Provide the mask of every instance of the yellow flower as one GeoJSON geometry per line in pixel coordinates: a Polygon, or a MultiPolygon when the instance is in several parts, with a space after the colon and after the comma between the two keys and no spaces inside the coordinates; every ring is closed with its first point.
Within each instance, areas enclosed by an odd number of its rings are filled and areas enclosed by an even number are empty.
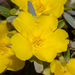
{"type": "Polygon", "coordinates": [[[64,4],[68,1],[66,0],[21,0],[23,1],[19,0],[11,0],[11,1],[19,6],[19,9],[26,11],[28,11],[28,7],[27,2],[30,1],[31,1],[32,5],[33,4],[35,11],[38,17],[39,16],[43,13],[46,14],[54,14],[57,18],[61,16],[64,10],[64,4]]]}
{"type": "Polygon", "coordinates": [[[10,43],[10,39],[7,35],[8,33],[8,29],[7,22],[6,21],[2,21],[0,24],[0,73],[1,73],[7,69],[8,70],[16,71],[22,69],[23,68],[25,63],[24,62],[24,61],[19,60],[14,54],[14,53],[8,46],[10,43]]]}
{"type": "Polygon", "coordinates": [[[40,17],[36,18],[36,21],[34,18],[30,13],[22,12],[22,14],[21,12],[17,18],[13,20],[13,24],[15,28],[16,28],[19,33],[15,34],[11,39],[11,47],[14,51],[17,57],[22,60],[26,60],[30,59],[33,55],[37,57],[39,59],[43,61],[51,62],[56,56],[58,52],[59,53],[67,50],[67,46],[69,42],[69,40],[65,38],[69,37],[68,36],[68,35],[64,30],[60,29],[56,29],[58,24],[58,21],[56,17],[51,14],[49,15],[41,15],[40,17]]]}
{"type": "Polygon", "coordinates": [[[56,60],[52,61],[50,65],[50,69],[53,74],[54,72],[54,75],[75,75],[75,59],[73,58],[71,59],[70,59],[68,63],[67,63],[65,67],[63,67],[60,61],[56,60]]]}

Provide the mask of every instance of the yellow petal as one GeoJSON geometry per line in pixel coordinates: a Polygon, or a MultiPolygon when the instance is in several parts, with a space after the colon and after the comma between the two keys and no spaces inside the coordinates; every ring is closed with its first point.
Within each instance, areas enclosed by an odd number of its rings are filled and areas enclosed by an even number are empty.
{"type": "Polygon", "coordinates": [[[75,75],[75,59],[73,57],[72,60],[71,58],[66,66],[67,71],[73,74],[74,75],[75,75]]]}
{"type": "Polygon", "coordinates": [[[64,71],[64,68],[60,62],[61,61],[55,60],[51,62],[50,67],[51,72],[55,74],[56,75],[63,75],[64,71]]]}
{"type": "Polygon", "coordinates": [[[7,23],[6,25],[7,22],[6,21],[2,21],[0,24],[0,40],[6,36],[8,32],[7,23]]]}
{"type": "Polygon", "coordinates": [[[18,33],[16,34],[12,37],[10,41],[11,43],[11,47],[12,49],[15,53],[18,58],[22,60],[26,60],[32,57],[32,48],[31,44],[28,39],[22,36],[22,35],[18,33]]]}
{"type": "Polygon", "coordinates": [[[9,60],[3,56],[1,54],[0,57],[0,73],[4,72],[9,64],[9,60]]]}
{"type": "Polygon", "coordinates": [[[13,24],[14,26],[17,30],[18,31],[24,36],[26,36],[24,37],[28,36],[29,33],[34,30],[34,25],[35,21],[34,18],[30,13],[22,12],[22,14],[21,12],[17,18],[13,20],[13,24]]]}
{"type": "Polygon", "coordinates": [[[23,1],[19,0],[10,0],[17,5],[18,7],[19,5],[19,9],[26,11],[28,10],[27,1],[29,0],[21,0],[23,1]]]}
{"type": "Polygon", "coordinates": [[[69,72],[67,72],[62,75],[73,75],[69,72]]]}
{"type": "Polygon", "coordinates": [[[60,3],[64,5],[67,1],[68,0],[50,0],[50,3],[54,5],[56,3],[60,3]]]}
{"type": "Polygon", "coordinates": [[[7,49],[3,56],[8,57],[12,56],[13,54],[14,56],[14,53],[12,49],[11,48],[7,48],[7,49]]]}
{"type": "Polygon", "coordinates": [[[45,61],[49,62],[53,61],[56,56],[57,53],[55,47],[51,46],[44,45],[46,46],[41,46],[40,48],[40,46],[36,48],[34,48],[34,55],[39,59],[43,61],[45,61]]]}
{"type": "Polygon", "coordinates": [[[58,3],[54,4],[56,5],[53,5],[51,9],[49,8],[43,13],[49,14],[53,14],[58,18],[59,17],[63,14],[64,10],[64,6],[62,4],[58,3]]]}
{"type": "Polygon", "coordinates": [[[36,19],[37,32],[39,33],[40,32],[45,31],[43,30],[48,31],[50,30],[53,31],[57,28],[58,22],[57,18],[53,15],[52,14],[50,15],[42,15],[36,19]]]}
{"type": "Polygon", "coordinates": [[[40,0],[41,3],[46,4],[51,0],[40,0]]]}
{"type": "Polygon", "coordinates": [[[68,36],[67,32],[61,29],[57,29],[53,34],[53,35],[50,36],[46,39],[51,39],[48,41],[52,44],[50,45],[55,45],[56,47],[57,52],[59,53],[67,50],[67,47],[69,43],[69,40],[65,38],[68,38],[68,36]]]}
{"type": "Polygon", "coordinates": [[[59,39],[63,39],[61,40],[68,38],[68,34],[65,30],[61,29],[57,29],[54,33],[54,37],[55,36],[59,39]]]}
{"type": "Polygon", "coordinates": [[[24,67],[25,63],[26,62],[22,61],[19,59],[14,55],[8,58],[9,60],[9,64],[7,68],[7,70],[17,71],[22,69],[24,67]]]}
{"type": "Polygon", "coordinates": [[[55,40],[57,41],[55,41],[57,49],[57,52],[61,52],[66,51],[69,43],[69,40],[65,38],[68,38],[68,34],[65,30],[59,29],[57,29],[54,34],[55,40]]]}

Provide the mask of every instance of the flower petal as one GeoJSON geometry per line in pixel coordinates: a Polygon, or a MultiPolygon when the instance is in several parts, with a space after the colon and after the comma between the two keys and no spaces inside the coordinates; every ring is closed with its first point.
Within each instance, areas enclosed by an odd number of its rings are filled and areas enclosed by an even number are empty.
{"type": "Polygon", "coordinates": [[[66,72],[62,75],[73,75],[69,72],[66,72]]]}
{"type": "Polygon", "coordinates": [[[21,0],[23,1],[19,0],[11,0],[12,2],[19,6],[19,9],[26,11],[28,10],[27,3],[28,0],[21,0]]]}
{"type": "Polygon", "coordinates": [[[8,58],[10,63],[7,68],[7,70],[17,71],[22,69],[24,67],[25,63],[26,62],[22,61],[19,59],[14,55],[8,58]]]}
{"type": "Polygon", "coordinates": [[[4,72],[9,64],[9,60],[3,56],[1,54],[0,57],[0,73],[4,72]]]}
{"type": "Polygon", "coordinates": [[[23,12],[22,13],[21,12],[17,18],[13,20],[13,24],[14,26],[17,30],[18,31],[24,36],[26,37],[28,34],[29,33],[34,30],[34,24],[35,26],[34,22],[35,23],[34,17],[29,13],[23,12]]]}
{"type": "Polygon", "coordinates": [[[48,9],[43,13],[50,14],[54,14],[57,18],[61,16],[63,14],[64,10],[64,6],[62,4],[58,3],[56,3],[56,4],[51,7],[53,8],[48,7],[48,9]],[[50,9],[49,10],[49,8],[50,8],[50,9]]]}
{"type": "Polygon", "coordinates": [[[50,0],[50,2],[53,6],[55,3],[60,3],[64,5],[67,1],[68,0],[50,0]]]}
{"type": "Polygon", "coordinates": [[[60,62],[61,61],[55,60],[51,62],[50,67],[51,72],[55,74],[56,75],[63,75],[64,71],[64,68],[60,62]]]}
{"type": "Polygon", "coordinates": [[[53,34],[53,35],[50,36],[46,39],[51,39],[48,41],[52,44],[50,45],[55,45],[58,53],[62,52],[67,50],[67,47],[69,43],[69,40],[65,38],[68,38],[68,35],[66,31],[61,29],[57,29],[53,34]]]}
{"type": "Polygon", "coordinates": [[[36,27],[36,31],[39,33],[48,31],[46,32],[49,32],[49,35],[51,32],[51,35],[53,31],[57,28],[58,22],[57,18],[51,14],[52,15],[42,15],[36,19],[36,25],[35,23],[36,27]]]}
{"type": "Polygon", "coordinates": [[[56,56],[57,53],[55,47],[51,46],[46,46],[48,47],[43,46],[45,47],[40,47],[34,48],[34,55],[39,59],[43,61],[45,61],[49,62],[53,61],[56,56]]]}
{"type": "Polygon", "coordinates": [[[74,75],[75,75],[75,59],[73,57],[72,60],[71,58],[66,66],[67,71],[68,71],[74,75]]]}
{"type": "Polygon", "coordinates": [[[32,57],[32,48],[31,44],[27,38],[25,38],[20,34],[18,33],[16,34],[12,37],[10,41],[11,43],[11,47],[12,49],[15,53],[18,58],[22,60],[26,60],[32,57]]]}
{"type": "Polygon", "coordinates": [[[6,25],[7,22],[6,21],[2,21],[0,24],[0,40],[1,40],[7,35],[8,31],[7,24],[6,25]]]}

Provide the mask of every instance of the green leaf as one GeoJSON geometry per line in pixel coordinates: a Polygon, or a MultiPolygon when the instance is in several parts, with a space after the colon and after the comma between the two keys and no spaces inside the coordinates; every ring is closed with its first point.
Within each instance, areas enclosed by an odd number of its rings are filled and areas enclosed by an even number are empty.
{"type": "Polygon", "coordinates": [[[43,70],[43,65],[42,61],[38,60],[39,61],[34,61],[34,66],[35,70],[37,73],[41,73],[43,70]]]}
{"type": "Polygon", "coordinates": [[[73,52],[71,56],[71,58],[75,58],[75,52],[73,52]]]}
{"type": "Polygon", "coordinates": [[[67,49],[66,53],[65,51],[64,53],[64,57],[67,63],[70,59],[70,49],[67,49]]]}
{"type": "Polygon", "coordinates": [[[8,17],[12,15],[8,12],[11,10],[5,7],[1,6],[0,6],[0,11],[1,15],[5,16],[3,17],[8,17]]]}
{"type": "Polygon", "coordinates": [[[71,10],[73,8],[71,7],[65,7],[64,10],[71,10]]]}
{"type": "Polygon", "coordinates": [[[14,34],[8,33],[7,35],[10,39],[14,34]]]}
{"type": "Polygon", "coordinates": [[[17,10],[15,14],[16,15],[18,15],[22,12],[24,11],[21,10],[17,10]]]}
{"type": "Polygon", "coordinates": [[[47,68],[43,70],[43,74],[46,75],[51,75],[50,68],[47,68]]]}
{"type": "Polygon", "coordinates": [[[64,67],[66,64],[65,58],[62,56],[61,57],[60,55],[59,60],[64,67]]]}
{"type": "Polygon", "coordinates": [[[73,48],[75,51],[75,41],[71,43],[72,50],[73,48]]]}
{"type": "Polygon", "coordinates": [[[66,12],[72,15],[75,15],[75,11],[73,10],[67,10],[66,12]]]}
{"type": "Polygon", "coordinates": [[[64,20],[60,20],[58,24],[58,28],[60,29],[64,27],[64,25],[66,25],[64,20]]]}
{"type": "Polygon", "coordinates": [[[75,20],[72,16],[67,13],[63,12],[65,13],[63,14],[66,21],[74,28],[75,28],[75,20]]]}
{"type": "Polygon", "coordinates": [[[14,19],[18,16],[9,16],[11,17],[7,17],[6,21],[7,19],[7,22],[12,23],[13,22],[13,18],[14,19]]]}
{"type": "Polygon", "coordinates": [[[10,10],[10,13],[13,15],[15,15],[16,11],[17,12],[16,8],[14,8],[10,10]]]}
{"type": "Polygon", "coordinates": [[[35,10],[31,2],[29,1],[28,0],[28,4],[29,12],[34,16],[36,16],[35,10]]]}

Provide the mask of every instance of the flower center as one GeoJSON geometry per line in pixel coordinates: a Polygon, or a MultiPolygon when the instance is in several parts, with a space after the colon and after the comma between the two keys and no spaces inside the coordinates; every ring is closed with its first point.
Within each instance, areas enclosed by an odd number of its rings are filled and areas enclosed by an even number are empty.
{"type": "Polygon", "coordinates": [[[34,37],[32,42],[34,46],[35,47],[44,45],[43,44],[44,39],[43,39],[38,36],[36,37],[34,37]]]}
{"type": "Polygon", "coordinates": [[[0,43],[0,52],[2,55],[7,52],[7,47],[5,43],[0,43]]]}
{"type": "Polygon", "coordinates": [[[35,11],[39,12],[43,12],[46,8],[41,2],[35,2],[34,5],[35,11]]]}

